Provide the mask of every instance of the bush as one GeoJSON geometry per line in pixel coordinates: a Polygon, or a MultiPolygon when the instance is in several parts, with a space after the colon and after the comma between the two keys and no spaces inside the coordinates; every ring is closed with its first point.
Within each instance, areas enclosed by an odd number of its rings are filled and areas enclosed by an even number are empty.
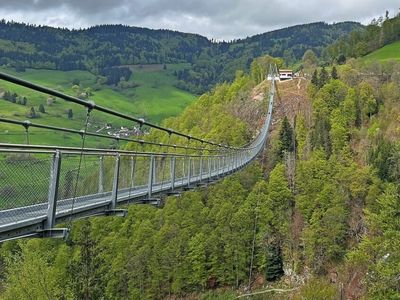
{"type": "Polygon", "coordinates": [[[45,113],[45,109],[43,104],[40,104],[39,107],[39,112],[44,113],[45,113]]]}
{"type": "Polygon", "coordinates": [[[315,300],[338,299],[338,291],[336,287],[332,284],[330,284],[326,279],[317,278],[309,281],[300,289],[299,293],[295,295],[294,300],[310,299],[315,300]]]}

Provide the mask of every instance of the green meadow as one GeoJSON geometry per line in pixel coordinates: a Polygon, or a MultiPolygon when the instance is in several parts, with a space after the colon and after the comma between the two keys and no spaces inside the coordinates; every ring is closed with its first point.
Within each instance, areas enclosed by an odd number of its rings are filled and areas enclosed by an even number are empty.
{"type": "MultiPolygon", "coordinates": [[[[159,123],[166,118],[179,115],[185,107],[195,100],[195,96],[174,86],[177,80],[173,72],[185,67],[185,64],[167,65],[166,69],[159,65],[143,66],[130,66],[133,71],[130,81],[135,83],[135,88],[117,89],[106,85],[96,86],[96,76],[86,71],[61,71],[28,69],[24,72],[17,72],[9,68],[0,68],[1,71],[44,86],[75,96],[78,92],[73,89],[72,80],[78,80],[81,91],[91,87],[92,93],[89,99],[100,105],[137,117],[145,119],[154,123],[159,123]]],[[[71,128],[79,130],[83,128],[86,115],[85,109],[81,106],[58,99],[51,105],[47,104],[48,96],[4,81],[0,81],[0,91],[10,91],[28,99],[27,106],[13,103],[0,99],[0,117],[18,120],[29,120],[33,122],[48,125],[71,128]],[[40,118],[28,119],[27,114],[33,106],[38,113],[40,104],[44,105],[46,113],[40,113],[40,118]],[[73,118],[68,120],[67,109],[73,109],[73,118]]],[[[30,144],[42,144],[80,146],[81,136],[32,128],[29,129],[29,136],[25,134],[25,129],[21,126],[0,123],[0,142],[15,143],[25,143],[28,137],[30,144]]],[[[132,127],[133,124],[93,110],[89,123],[89,131],[95,131],[103,127],[107,123],[111,123],[113,127],[126,126],[132,127]]],[[[115,141],[88,137],[88,146],[108,147],[115,141]]],[[[99,133],[107,133],[103,130],[99,133]]]]}

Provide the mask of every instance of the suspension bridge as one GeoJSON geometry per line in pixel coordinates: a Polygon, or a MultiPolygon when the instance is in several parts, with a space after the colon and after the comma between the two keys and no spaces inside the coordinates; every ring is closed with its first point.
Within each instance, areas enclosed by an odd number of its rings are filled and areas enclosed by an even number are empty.
{"type": "MultiPolygon", "coordinates": [[[[271,84],[268,96],[268,111],[262,127],[254,140],[243,147],[235,147],[219,144],[164,127],[96,104],[0,72],[0,79],[16,85],[82,106],[86,111],[86,121],[82,130],[51,126],[5,118],[0,118],[0,122],[23,127],[27,133],[30,128],[75,134],[82,136],[81,147],[44,146],[40,145],[0,143],[0,194],[0,242],[25,237],[64,237],[68,234],[69,228],[61,228],[56,224],[65,224],[77,218],[100,215],[112,215],[123,216],[127,213],[124,207],[128,204],[142,204],[161,205],[161,196],[172,195],[217,181],[243,168],[256,158],[263,151],[268,135],[272,117],[275,92],[275,76],[271,76],[271,84]],[[183,142],[173,144],[133,139],[128,137],[117,137],[89,131],[88,126],[90,116],[93,111],[98,111],[117,118],[167,133],[170,142],[172,136],[179,137],[183,142]],[[112,149],[89,148],[85,146],[85,138],[92,135],[98,138],[123,140],[138,145],[148,145],[159,151],[138,151],[139,146],[135,151],[112,149]]],[[[271,67],[271,74],[276,74],[276,67],[271,67]]]]}

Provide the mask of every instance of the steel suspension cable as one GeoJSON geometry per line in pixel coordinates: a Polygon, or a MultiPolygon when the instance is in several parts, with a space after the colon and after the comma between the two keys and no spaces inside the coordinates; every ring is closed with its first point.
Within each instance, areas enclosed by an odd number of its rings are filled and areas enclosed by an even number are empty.
{"type": "Polygon", "coordinates": [[[82,136],[81,151],[79,156],[79,160],[75,185],[74,190],[73,198],[72,201],[70,217],[69,216],[68,230],[71,230],[72,226],[72,217],[74,209],[75,204],[76,196],[79,180],[84,150],[85,143],[86,137],[86,133],[88,126],[91,111],[92,111],[89,107],[86,115],[86,119],[83,132],[82,131],[82,136]]]}

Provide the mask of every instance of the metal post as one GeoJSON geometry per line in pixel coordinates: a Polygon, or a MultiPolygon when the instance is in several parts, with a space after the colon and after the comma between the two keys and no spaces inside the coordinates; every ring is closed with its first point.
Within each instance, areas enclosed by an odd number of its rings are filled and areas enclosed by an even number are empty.
{"type": "Polygon", "coordinates": [[[118,153],[115,157],[115,167],[114,172],[113,185],[112,192],[110,209],[114,211],[117,205],[118,190],[119,180],[120,161],[120,156],[118,153]]]}
{"type": "Polygon", "coordinates": [[[59,183],[60,174],[61,158],[61,153],[57,150],[53,157],[51,170],[49,187],[48,200],[48,204],[47,217],[44,228],[46,229],[50,229],[54,228],[55,224],[56,209],[57,203],[57,195],[59,183]]]}
{"type": "Polygon", "coordinates": [[[154,157],[153,170],[153,185],[157,184],[157,172],[156,174],[157,166],[157,157],[154,157]]]}
{"type": "Polygon", "coordinates": [[[188,179],[187,177],[188,181],[188,186],[190,186],[191,174],[191,168],[192,170],[191,165],[192,161],[190,157],[188,159],[188,179]]]}
{"type": "Polygon", "coordinates": [[[134,188],[134,184],[135,168],[136,160],[135,158],[137,157],[132,156],[131,159],[131,184],[131,188],[134,188]]]}
{"type": "Polygon", "coordinates": [[[203,169],[203,158],[201,155],[200,159],[200,163],[199,170],[200,174],[199,175],[200,181],[202,181],[203,169]]]}
{"type": "Polygon", "coordinates": [[[239,169],[238,168],[238,154],[236,154],[235,157],[235,170],[239,169]]]}
{"type": "Polygon", "coordinates": [[[103,193],[104,191],[104,160],[103,156],[100,156],[99,161],[99,180],[98,189],[98,193],[103,193]]]}
{"type": "Polygon", "coordinates": [[[155,170],[154,163],[154,156],[151,156],[150,159],[149,173],[148,184],[148,197],[151,198],[152,194],[153,183],[154,175],[154,168],[155,170]]]}
{"type": "Polygon", "coordinates": [[[176,157],[172,157],[171,160],[171,188],[172,192],[175,188],[175,173],[176,161],[176,157]]]}
{"type": "Polygon", "coordinates": [[[211,180],[212,173],[211,166],[211,159],[212,158],[208,157],[208,168],[209,178],[207,179],[211,180]]]}

